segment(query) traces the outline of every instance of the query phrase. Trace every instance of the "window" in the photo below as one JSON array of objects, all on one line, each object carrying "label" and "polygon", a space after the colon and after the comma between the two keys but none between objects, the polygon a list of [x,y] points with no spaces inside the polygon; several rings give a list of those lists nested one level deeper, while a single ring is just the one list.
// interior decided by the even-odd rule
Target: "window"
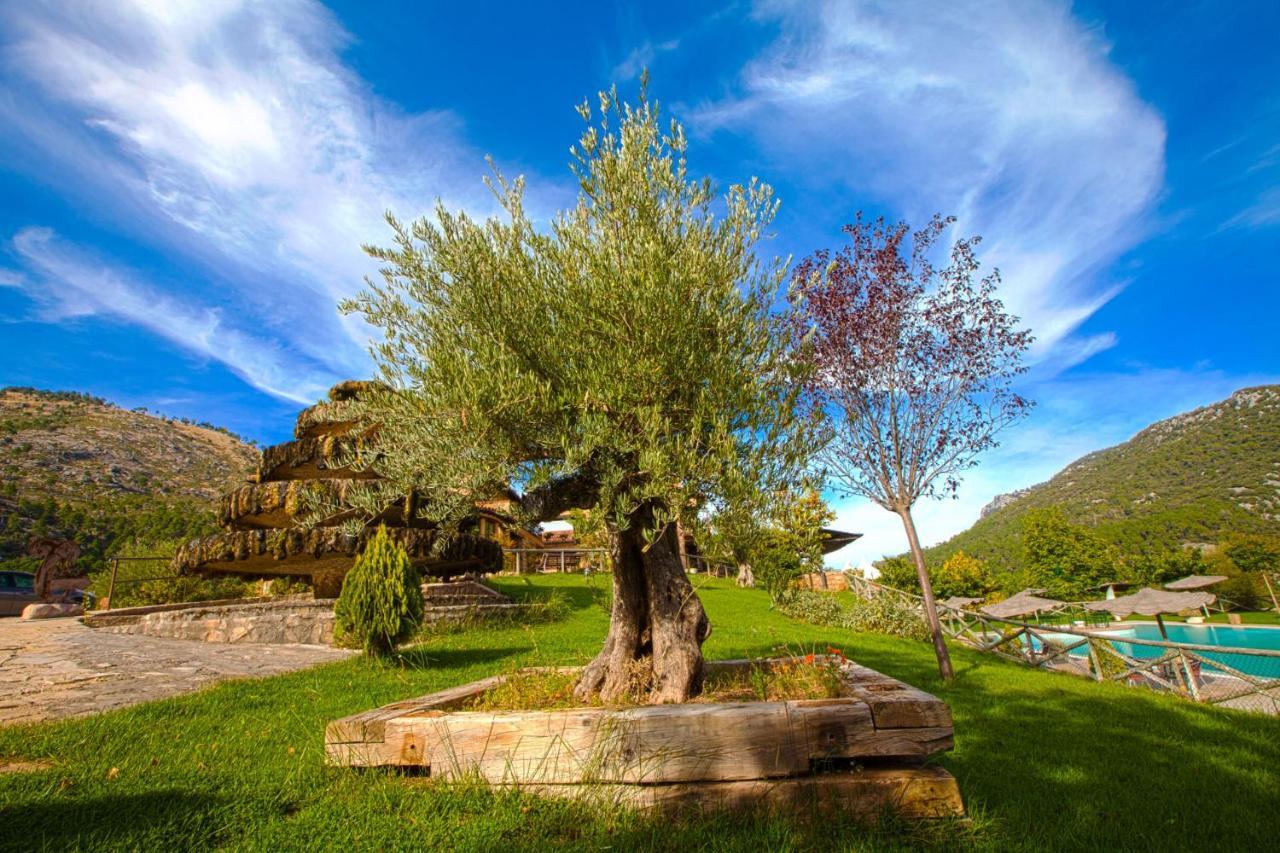
[{"label": "window", "polygon": [[34,576],[22,573],[11,575],[11,577],[15,587],[20,590],[34,590]]}]

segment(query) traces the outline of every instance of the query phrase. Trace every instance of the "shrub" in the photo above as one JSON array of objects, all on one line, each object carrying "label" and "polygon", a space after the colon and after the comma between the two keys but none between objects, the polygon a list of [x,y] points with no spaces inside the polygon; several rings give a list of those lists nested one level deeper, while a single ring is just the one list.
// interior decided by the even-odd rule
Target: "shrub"
[{"label": "shrub", "polygon": [[974,558],[961,550],[953,554],[938,568],[930,571],[934,594],[941,598],[956,596],[971,596],[984,597],[995,588],[996,582],[984,561]]},{"label": "shrub", "polygon": [[807,591],[795,591],[782,598],[777,607],[787,615],[814,624],[844,628],[856,631],[880,633],[923,641],[929,639],[928,627],[919,612],[892,596],[880,595],[870,599],[856,598],[848,604],[842,604],[833,595]]},{"label": "shrub", "polygon": [[880,573],[877,582],[883,585],[905,591],[919,594],[920,586],[916,566],[909,558],[902,556],[896,556],[883,559],[875,564]]},{"label": "shrub", "polygon": [[393,652],[397,644],[410,636],[421,622],[423,614],[423,600],[418,577],[404,548],[389,538],[381,525],[370,539],[346,576],[335,609],[335,640],[345,645],[362,647],[369,654],[385,655]]},{"label": "shrub", "polygon": [[762,542],[754,550],[750,561],[757,586],[766,590],[775,601],[782,599],[805,571],[805,564],[799,552],[789,544],[783,535],[771,531],[762,537]]}]

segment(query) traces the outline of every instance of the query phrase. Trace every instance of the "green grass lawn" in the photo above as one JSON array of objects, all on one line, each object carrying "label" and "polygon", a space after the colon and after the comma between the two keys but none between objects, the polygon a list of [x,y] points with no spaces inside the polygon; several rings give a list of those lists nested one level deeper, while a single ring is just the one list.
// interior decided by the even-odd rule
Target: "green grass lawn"
[{"label": "green grass lawn", "polygon": [[770,655],[781,644],[795,649],[839,646],[853,659],[942,696],[954,710],[957,748],[940,761],[957,776],[973,821],[927,829],[888,825],[867,829],[837,821],[808,823],[768,816],[722,816],[676,822],[472,788],[452,788],[393,772],[330,768],[323,765],[323,729],[328,720],[524,665],[583,662],[597,649],[607,626],[599,590],[608,578],[548,577],[496,580],[511,594],[538,597],[559,590],[570,598],[572,612],[562,621],[528,627],[493,627],[437,636],[410,652],[403,667],[353,660],[268,679],[225,684],[203,692],[76,721],[0,729],[0,758],[49,762],[43,771],[0,774],[0,847],[7,849],[129,848],[134,849],[480,849],[513,851],[559,845],[590,849],[881,849],[924,845],[992,849],[1269,849],[1280,835],[1280,720],[1197,706],[1149,692],[1032,670],[956,647],[957,680],[946,688],[936,679],[931,649],[915,642],[800,624],[771,611],[762,591],[736,589],[730,581],[697,581],[715,628],[704,649],[711,658]]}]

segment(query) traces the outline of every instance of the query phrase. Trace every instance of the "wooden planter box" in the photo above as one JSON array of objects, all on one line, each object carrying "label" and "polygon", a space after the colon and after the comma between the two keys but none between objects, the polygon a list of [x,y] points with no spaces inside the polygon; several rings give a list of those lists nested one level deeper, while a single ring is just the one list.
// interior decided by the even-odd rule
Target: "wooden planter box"
[{"label": "wooden planter box", "polygon": [[[602,796],[638,807],[707,808],[766,805],[807,810],[835,808],[875,817],[888,809],[911,818],[961,816],[964,810],[954,778],[942,768],[921,766],[925,759],[954,746],[950,709],[938,698],[863,666],[843,662],[846,696],[832,699],[644,706],[624,708],[582,708],[546,711],[458,711],[467,701],[502,683],[507,676],[497,676],[331,722],[326,731],[326,754],[330,764],[365,767],[392,766],[412,768],[446,780],[472,778],[557,796]],[[708,670],[766,665],[772,662],[728,661],[707,663]]]}]

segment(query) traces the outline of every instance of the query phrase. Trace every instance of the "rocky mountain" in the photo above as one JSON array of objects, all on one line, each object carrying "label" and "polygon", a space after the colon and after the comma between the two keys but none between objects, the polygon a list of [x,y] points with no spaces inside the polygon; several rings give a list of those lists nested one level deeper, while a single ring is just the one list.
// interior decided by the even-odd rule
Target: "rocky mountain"
[{"label": "rocky mountain", "polygon": [[1016,568],[1020,558],[1020,521],[1028,510],[1057,505],[1073,523],[1089,525],[1126,553],[1153,553],[1175,550],[1189,544],[1212,542],[1231,532],[1280,534],[1280,386],[1262,386],[1239,390],[1226,400],[1152,424],[1125,443],[1083,456],[1044,483],[994,499],[970,529],[928,551],[931,564],[959,550],[991,561],[998,568]]},{"label": "rocky mountain", "polygon": [[257,451],[238,437],[216,427],[167,418],[141,410],[124,410],[99,398],[73,392],[52,392],[26,388],[0,389],[0,559],[22,554],[27,536],[36,533],[77,537],[91,567],[119,540],[154,540],[202,532],[213,527],[213,512],[218,496],[254,469]]}]

